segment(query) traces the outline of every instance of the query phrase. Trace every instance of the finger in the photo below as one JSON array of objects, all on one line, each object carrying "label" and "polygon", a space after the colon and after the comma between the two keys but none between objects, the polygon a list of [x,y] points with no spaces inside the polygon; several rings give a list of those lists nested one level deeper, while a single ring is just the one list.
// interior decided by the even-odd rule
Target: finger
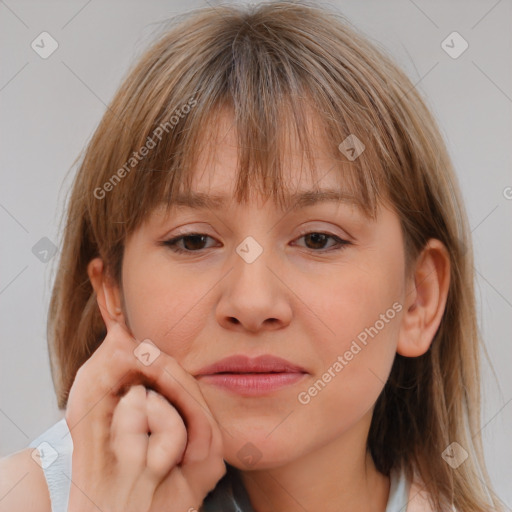
[{"label": "finger", "polygon": [[184,421],[187,431],[187,447],[182,462],[184,463],[203,460],[208,456],[212,439],[212,429],[218,427],[203,397],[198,384],[194,377],[187,372],[174,358],[162,352],[158,358],[149,366],[145,366],[137,360],[137,363],[144,373],[149,382],[149,387],[153,388],[170,402],[176,409]]},{"label": "finger", "polygon": [[148,443],[148,425],[146,397],[146,388],[141,385],[136,385],[131,387],[128,391],[119,401],[115,409],[112,420],[111,435],[111,445],[117,460],[121,468],[134,475],[138,474],[145,468]]},{"label": "finger", "polygon": [[148,390],[147,401],[148,425],[151,433],[147,453],[147,460],[146,465],[148,469],[159,481],[164,478],[167,473],[179,463],[184,454],[187,443],[187,431],[183,421],[177,410],[163,397],[159,394],[152,390]]},{"label": "finger", "polygon": [[212,440],[212,430],[219,429],[203,397],[197,382],[174,358],[163,352],[147,367],[135,356],[134,350],[140,345],[120,323],[114,322],[104,341],[80,369],[76,378],[81,381],[76,383],[83,398],[73,414],[73,419],[77,421],[92,411],[100,424],[110,425],[112,412],[124,391],[131,385],[142,384],[159,392],[178,410],[187,428],[188,442],[183,462],[203,460],[208,454]]},{"label": "finger", "polygon": [[149,478],[147,472],[147,456],[149,443],[148,434],[149,428],[147,410],[147,389],[141,385],[131,386],[128,391],[119,401],[112,420],[112,439],[111,443],[115,458],[115,472],[118,478],[117,482],[123,482],[123,487],[118,490],[124,493],[116,498],[122,503],[129,503],[129,508],[122,507],[130,511],[148,510],[155,490],[159,482],[154,478]]}]

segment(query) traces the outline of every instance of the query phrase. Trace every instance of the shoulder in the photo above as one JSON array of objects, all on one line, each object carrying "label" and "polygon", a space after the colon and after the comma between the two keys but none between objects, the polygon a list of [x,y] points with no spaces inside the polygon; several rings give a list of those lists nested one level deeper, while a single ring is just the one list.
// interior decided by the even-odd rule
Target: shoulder
[{"label": "shoulder", "polygon": [[11,512],[15,510],[22,510],[25,512],[51,512],[51,506],[50,497],[43,469],[35,461],[31,456],[33,448],[27,448],[0,459],[0,512]]},{"label": "shoulder", "polygon": [[[407,507],[406,512],[436,512],[431,506],[428,499],[430,494],[427,492],[423,483],[417,476],[411,483],[410,488]],[[454,507],[453,509],[454,512],[458,512]]]},{"label": "shoulder", "polygon": [[429,503],[428,498],[428,494],[424,487],[420,479],[415,479],[411,482],[409,494],[409,499],[407,508],[407,512],[434,512]]}]

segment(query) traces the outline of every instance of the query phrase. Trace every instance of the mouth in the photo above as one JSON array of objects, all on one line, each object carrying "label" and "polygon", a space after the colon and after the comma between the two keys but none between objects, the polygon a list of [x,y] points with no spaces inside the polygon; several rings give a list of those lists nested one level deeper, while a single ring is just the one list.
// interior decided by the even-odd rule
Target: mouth
[{"label": "mouth", "polygon": [[284,359],[268,355],[252,358],[242,355],[237,355],[226,358],[201,369],[197,375],[199,381],[213,385],[227,391],[244,396],[252,396],[269,394],[282,388],[296,383],[305,378],[308,372],[303,368]]}]

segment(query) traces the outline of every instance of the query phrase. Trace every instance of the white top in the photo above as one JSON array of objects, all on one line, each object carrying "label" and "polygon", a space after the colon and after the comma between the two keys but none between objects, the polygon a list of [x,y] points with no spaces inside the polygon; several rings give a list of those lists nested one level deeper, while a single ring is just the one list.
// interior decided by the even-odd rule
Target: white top
[{"label": "white top", "polygon": [[[73,444],[66,420],[63,418],[30,443],[29,447],[38,449],[50,496],[52,512],[67,512],[71,481],[71,477]],[[235,512],[254,512],[244,488],[235,471],[227,464],[228,471],[204,500],[201,511],[208,512],[230,511]],[[407,512],[407,507],[410,485],[402,472],[399,476],[396,472],[391,472],[389,497],[385,512]]]}]

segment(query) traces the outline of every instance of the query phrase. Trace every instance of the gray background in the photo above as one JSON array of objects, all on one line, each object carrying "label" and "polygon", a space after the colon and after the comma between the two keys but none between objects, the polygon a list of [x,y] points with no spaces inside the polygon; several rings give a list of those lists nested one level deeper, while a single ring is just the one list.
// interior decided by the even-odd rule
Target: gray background
[{"label": "gray background", "polygon": [[[58,411],[51,381],[45,335],[47,308],[58,255],[45,264],[34,255],[31,248],[44,236],[59,245],[59,218],[75,169],[71,165],[93,133],[128,66],[151,41],[159,22],[185,9],[179,1],[35,2],[9,0],[0,2],[0,131],[1,151],[0,224],[1,228],[0,283],[1,339],[0,364],[0,457],[21,449],[64,415]],[[496,377],[484,357],[483,364],[484,379],[482,425],[488,467],[500,498],[510,507],[512,501],[510,481],[512,474],[512,373],[510,369],[512,350],[512,282],[510,269],[512,238],[510,226],[512,203],[511,147],[512,141],[512,1],[442,1],[398,0],[383,2],[337,0],[334,4],[376,43],[391,52],[423,94],[439,122],[458,174],[468,211],[474,241],[479,321]],[[43,59],[31,49],[31,42],[43,31],[49,32],[60,45],[48,59]],[[459,32],[469,44],[468,50],[454,60],[441,47],[441,42],[453,31]],[[187,2],[187,9],[207,5],[201,0]]]}]

